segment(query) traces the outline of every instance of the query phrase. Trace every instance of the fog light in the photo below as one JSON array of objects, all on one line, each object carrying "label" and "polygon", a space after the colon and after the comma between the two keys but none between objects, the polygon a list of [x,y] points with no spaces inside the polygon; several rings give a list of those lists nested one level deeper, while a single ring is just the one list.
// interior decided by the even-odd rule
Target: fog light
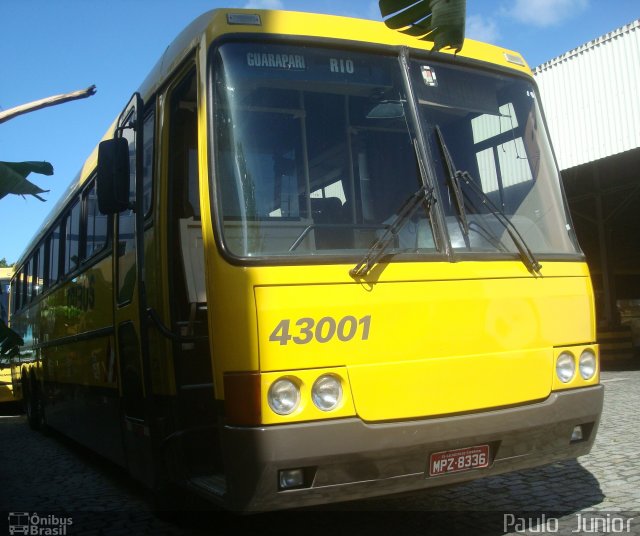
[{"label": "fog light", "polygon": [[579,370],[581,375],[584,380],[590,380],[595,375],[596,369],[596,358],[594,352],[590,349],[585,349],[582,353],[579,359]]},{"label": "fog light", "polygon": [[574,427],[574,428],[571,435],[571,442],[575,442],[582,441],[584,438],[581,424]]},{"label": "fog light", "polygon": [[279,488],[284,490],[285,489],[291,489],[301,487],[304,485],[304,473],[303,469],[299,468],[297,469],[293,469],[283,470],[279,471]]},{"label": "fog light", "polygon": [[563,383],[567,383],[573,379],[575,372],[575,361],[574,356],[570,353],[565,351],[561,353],[558,357],[556,364],[556,372],[558,377]]}]

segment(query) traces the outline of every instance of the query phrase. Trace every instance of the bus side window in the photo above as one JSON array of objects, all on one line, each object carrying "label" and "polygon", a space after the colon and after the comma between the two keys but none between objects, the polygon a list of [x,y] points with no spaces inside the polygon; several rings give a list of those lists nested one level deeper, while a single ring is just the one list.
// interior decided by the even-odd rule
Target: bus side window
[{"label": "bus side window", "polygon": [[15,311],[19,310],[23,307],[24,303],[24,289],[23,285],[24,275],[22,270],[17,273],[16,280],[16,304]]},{"label": "bus side window", "polygon": [[41,295],[45,287],[45,279],[44,275],[45,259],[45,244],[46,243],[42,242],[39,247],[36,254],[36,270],[34,274],[35,279],[34,284],[35,295]]},{"label": "bus side window", "polygon": [[33,293],[34,259],[32,256],[26,264],[26,304],[30,304],[33,294]]},{"label": "bus side window", "polygon": [[84,258],[88,259],[103,249],[107,243],[108,222],[109,216],[101,214],[98,209],[97,198],[97,189],[95,181],[85,194],[85,217],[86,241],[85,239],[86,248]]},{"label": "bus side window", "polygon": [[145,114],[143,130],[144,134],[143,139],[143,212],[146,218],[150,214],[153,202],[153,173],[154,151],[155,129],[155,114],[152,103],[149,111]]},{"label": "bus side window", "polygon": [[48,281],[50,286],[54,285],[59,280],[59,257],[60,249],[61,227],[59,223],[54,228],[49,237],[49,277]]},{"label": "bus side window", "polygon": [[12,312],[16,311],[18,308],[17,300],[18,296],[17,289],[18,285],[17,283],[18,279],[18,275],[15,275],[11,282],[10,289],[10,299],[9,303],[10,303],[9,307]]},{"label": "bus side window", "polygon": [[65,229],[65,269],[64,271],[65,275],[75,270],[79,266],[79,261],[80,215],[80,203],[76,201],[69,213],[67,217]]}]

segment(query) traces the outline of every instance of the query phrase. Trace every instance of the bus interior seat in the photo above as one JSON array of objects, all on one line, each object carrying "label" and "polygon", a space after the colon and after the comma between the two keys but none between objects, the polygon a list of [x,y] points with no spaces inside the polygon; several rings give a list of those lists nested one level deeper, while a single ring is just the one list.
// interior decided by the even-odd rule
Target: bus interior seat
[{"label": "bus interior seat", "polygon": [[325,198],[311,198],[311,206],[313,218],[315,223],[339,223],[340,216],[342,209],[342,203],[340,199],[336,197],[329,197]]},{"label": "bus interior seat", "polygon": [[180,239],[181,249],[187,294],[190,309],[190,325],[195,320],[197,309],[206,309],[207,298],[206,294],[205,275],[205,261],[201,223],[193,218],[181,218],[179,221]]},{"label": "bus interior seat", "polygon": [[326,198],[311,198],[311,204],[312,216],[315,224],[337,224],[336,227],[320,227],[315,229],[316,249],[335,249],[350,248],[353,241],[352,230],[347,231],[338,225],[343,224],[348,222],[348,215],[340,199],[336,197],[328,197]]}]

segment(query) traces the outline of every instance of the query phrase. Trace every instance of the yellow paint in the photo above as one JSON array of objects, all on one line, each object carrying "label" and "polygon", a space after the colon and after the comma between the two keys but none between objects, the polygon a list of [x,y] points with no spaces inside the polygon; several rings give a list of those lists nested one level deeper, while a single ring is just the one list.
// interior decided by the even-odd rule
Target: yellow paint
[{"label": "yellow paint", "polygon": [[[347,367],[356,413],[366,421],[387,420],[437,415],[518,404],[548,397],[552,387],[556,389],[554,347],[589,343],[595,339],[590,281],[585,266],[580,263],[545,263],[544,277],[536,278],[518,267],[518,262],[488,262],[484,263],[398,263],[389,265],[377,282],[362,284],[354,282],[347,274],[349,267],[257,268],[250,270],[256,280],[255,297],[258,326],[259,367],[262,372],[331,367]],[[369,336],[364,340],[363,326],[359,325],[350,338],[352,324],[370,316]],[[343,322],[342,340],[338,336],[338,326],[347,316],[350,321]],[[559,388],[579,387],[586,383],[575,382]],[[291,276],[290,284],[286,284],[282,271]],[[337,332],[329,338],[332,324]]]},{"label": "yellow paint", "polygon": [[[412,37],[395,30],[391,30],[382,22],[329,15],[284,11],[273,11],[225,9],[213,12],[212,21],[207,31],[208,43],[223,35],[244,32],[256,34],[295,35],[326,40],[330,38],[342,41],[373,43],[395,47],[404,46],[417,50],[432,51],[433,42]],[[517,52],[466,38],[463,48],[456,56],[460,57],[481,60],[531,75],[531,70]],[[259,13],[262,25],[227,25],[227,13]],[[522,59],[523,65],[517,65],[506,60],[506,53]],[[439,51],[450,56],[454,56],[454,50]]]},{"label": "yellow paint", "polygon": [[15,401],[12,382],[12,378],[11,367],[2,363],[0,366],[0,403],[5,402],[11,402]]},{"label": "yellow paint", "polygon": [[353,366],[348,368],[355,400],[357,414],[365,421],[391,420],[441,415],[514,405],[546,398],[551,391],[551,376],[552,351],[548,350],[530,350],[526,351],[433,358],[416,361],[400,362]]},{"label": "yellow paint", "polygon": [[[259,287],[255,290],[259,321],[260,365],[262,370],[292,369],[292,362],[301,368],[335,365],[330,361],[347,359],[349,363],[362,364],[380,360],[400,360],[513,351],[589,341],[593,339],[590,330],[589,302],[586,295],[588,280],[577,278],[528,278],[501,279],[400,281],[374,284],[370,290],[354,283],[296,286]],[[359,319],[371,314],[371,332],[368,341],[363,341],[357,336],[347,343],[340,341],[337,336],[324,343],[314,340],[306,344],[287,344],[269,343],[269,337],[281,320],[290,319],[293,326],[299,319],[309,317],[317,321],[326,316],[339,320],[349,315]],[[570,315],[576,320],[567,325],[563,315]]]}]

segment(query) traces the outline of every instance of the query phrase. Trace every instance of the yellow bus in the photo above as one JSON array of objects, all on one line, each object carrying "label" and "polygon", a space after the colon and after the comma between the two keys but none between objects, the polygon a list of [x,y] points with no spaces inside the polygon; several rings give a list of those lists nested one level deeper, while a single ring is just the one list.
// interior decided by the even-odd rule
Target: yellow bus
[{"label": "yellow bus", "polygon": [[8,299],[10,288],[10,282],[13,270],[11,267],[0,267],[0,320],[6,324],[8,320]]},{"label": "yellow bus", "polygon": [[132,476],[157,490],[170,485],[184,486],[219,504],[244,512],[287,508],[431,488],[586,455],[594,442],[602,406],[592,287],[585,259],[576,241],[535,85],[526,62],[518,53],[467,39],[461,53],[433,52],[431,43],[390,30],[378,22],[305,13],[221,9],[198,17],[169,47],[107,133],[18,262],[14,279],[12,327],[26,340],[22,355],[32,355],[33,364],[19,372],[32,426],[52,426],[128,469]]},{"label": "yellow bus", "polygon": [[8,302],[10,287],[10,282],[13,270],[13,267],[0,267],[0,403],[5,402],[14,402],[15,400],[13,393],[13,382],[11,373],[12,369],[9,355],[16,350],[16,345],[21,343],[15,333],[9,330],[7,326],[8,316]]}]

